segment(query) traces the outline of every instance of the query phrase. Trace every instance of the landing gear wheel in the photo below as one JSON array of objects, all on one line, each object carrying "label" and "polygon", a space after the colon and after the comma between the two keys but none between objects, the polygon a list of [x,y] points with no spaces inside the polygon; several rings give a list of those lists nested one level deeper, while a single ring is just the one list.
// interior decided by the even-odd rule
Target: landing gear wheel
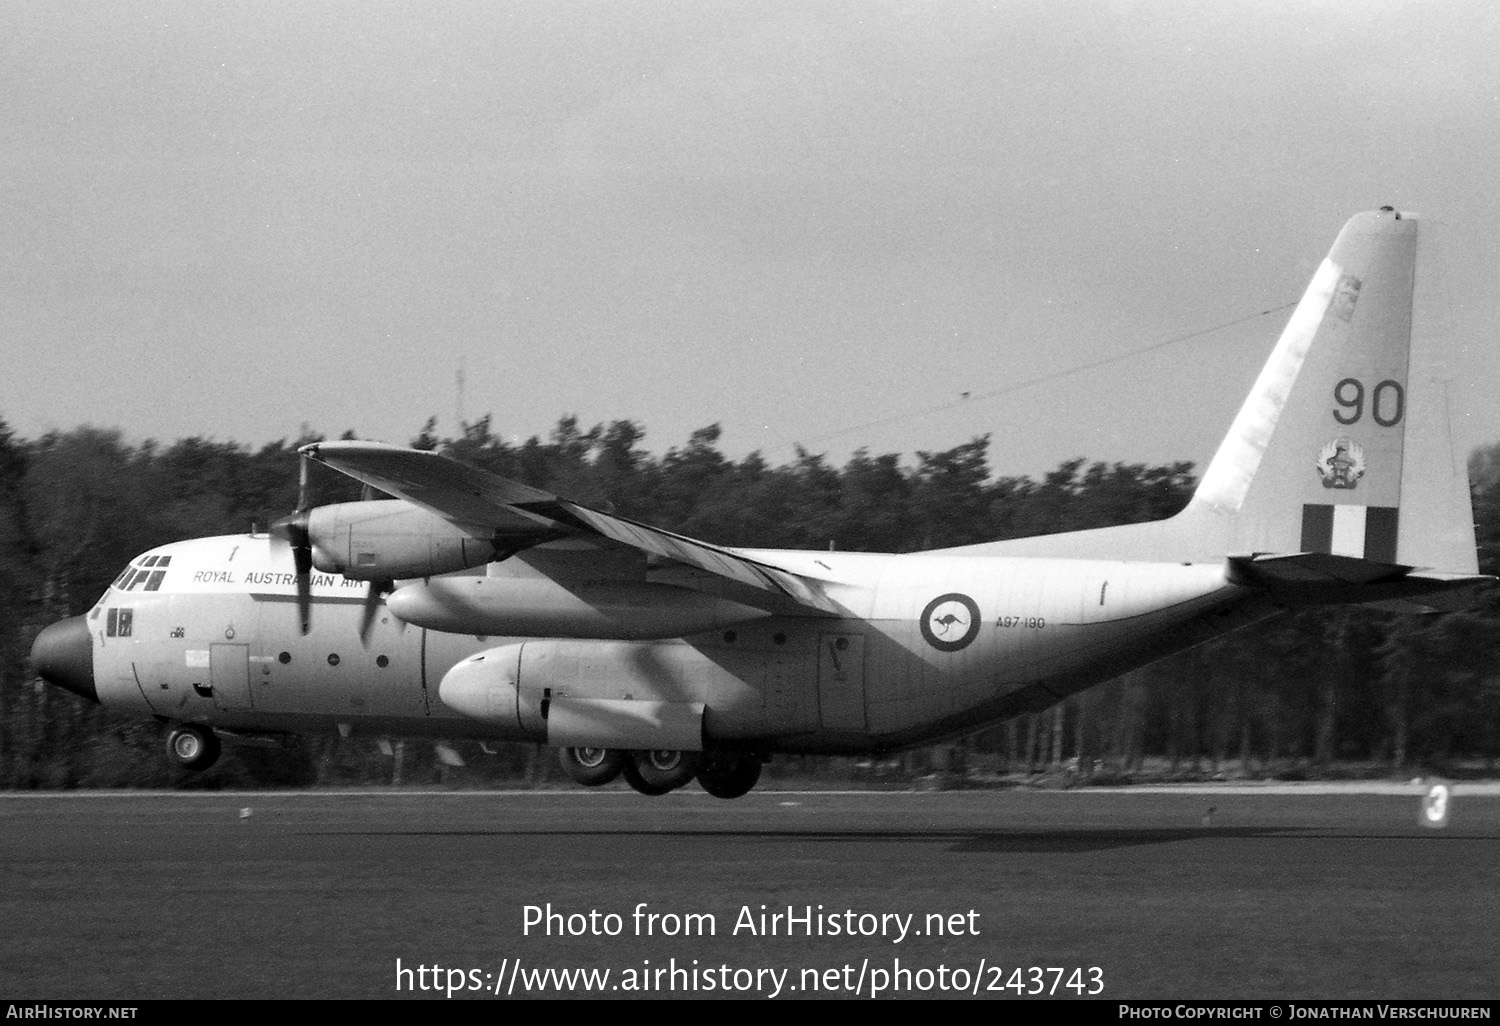
[{"label": "landing gear wheel", "polygon": [[632,760],[640,777],[646,784],[669,791],[681,787],[692,780],[701,762],[699,753],[689,751],[652,749],[632,753]]},{"label": "landing gear wheel", "polygon": [[618,750],[603,748],[564,748],[559,751],[559,759],[564,770],[576,783],[591,787],[601,786],[609,783],[618,777],[627,760],[625,754]]},{"label": "landing gear wheel", "polygon": [[198,725],[188,724],[171,729],[167,737],[167,749],[169,757],[181,768],[195,772],[207,769],[216,762],[221,752],[220,741],[212,730]]},{"label": "landing gear wheel", "polygon": [[697,773],[697,780],[704,791],[717,798],[729,800],[740,797],[752,790],[761,775],[762,761],[757,755],[738,754],[721,754],[708,757]]},{"label": "landing gear wheel", "polygon": [[642,776],[634,758],[628,756],[623,762],[622,775],[631,788],[644,795],[651,796],[659,796],[667,793],[672,789],[648,783]]}]

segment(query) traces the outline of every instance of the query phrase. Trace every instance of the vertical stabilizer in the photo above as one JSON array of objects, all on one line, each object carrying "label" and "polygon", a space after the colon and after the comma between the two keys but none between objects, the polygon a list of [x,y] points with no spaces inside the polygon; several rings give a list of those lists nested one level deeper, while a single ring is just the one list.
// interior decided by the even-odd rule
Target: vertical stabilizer
[{"label": "vertical stabilizer", "polygon": [[1466,464],[1454,450],[1442,362],[1441,302],[1429,293],[1426,267],[1421,291],[1417,291],[1418,218],[1386,207],[1350,218],[1318,269],[1185,510],[1168,520],[994,542],[948,550],[973,555],[1091,558],[1181,562],[1217,561],[1231,556],[1243,576],[1260,555],[1277,557],[1282,574],[1347,576],[1361,580],[1386,579],[1415,567],[1424,582],[1476,574],[1475,541]]},{"label": "vertical stabilizer", "polygon": [[[1352,217],[1319,268],[1181,519],[1237,553],[1321,553],[1470,574],[1475,569],[1472,524],[1463,467],[1451,458],[1445,392],[1432,376],[1413,379],[1411,359],[1418,220],[1389,208]],[[1420,441],[1423,459],[1414,462],[1407,441]],[[1441,444],[1449,450],[1438,467],[1431,462]],[[1432,545],[1435,535],[1449,541]]]}]

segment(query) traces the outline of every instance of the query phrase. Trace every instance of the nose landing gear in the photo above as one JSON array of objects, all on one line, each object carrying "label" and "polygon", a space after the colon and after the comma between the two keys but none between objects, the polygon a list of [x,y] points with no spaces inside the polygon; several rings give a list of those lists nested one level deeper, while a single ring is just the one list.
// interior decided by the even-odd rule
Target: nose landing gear
[{"label": "nose landing gear", "polygon": [[221,752],[221,744],[217,736],[211,729],[195,724],[182,724],[173,728],[167,735],[166,746],[169,757],[177,765],[184,769],[195,772],[205,770],[216,762]]}]

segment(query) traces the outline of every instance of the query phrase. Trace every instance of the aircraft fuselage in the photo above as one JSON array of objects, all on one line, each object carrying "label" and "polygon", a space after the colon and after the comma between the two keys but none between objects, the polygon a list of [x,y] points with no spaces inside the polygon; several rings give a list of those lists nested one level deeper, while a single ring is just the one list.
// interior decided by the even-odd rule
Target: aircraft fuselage
[{"label": "aircraft fuselage", "polygon": [[[1228,582],[1223,565],[964,557],[940,555],[814,554],[851,583],[827,588],[848,615],[764,616],[682,638],[651,640],[477,636],[422,629],[379,609],[365,643],[358,636],[365,585],[336,575],[313,574],[311,632],[297,630],[294,572],[286,552],[265,536],[246,534],[176,543],[142,555],[131,564],[144,579],[168,556],[153,590],[124,574],[87,616],[97,698],[109,707],[231,731],[286,732],[341,727],[362,733],[567,743],[549,723],[549,711],[571,701],[702,705],[703,745],[762,751],[865,753],[916,744],[1057,701],[1058,697],[1266,614],[1242,601],[1253,593]],[[505,687],[482,709],[460,700],[461,681],[441,686],[455,666],[483,651],[511,661]]]}]

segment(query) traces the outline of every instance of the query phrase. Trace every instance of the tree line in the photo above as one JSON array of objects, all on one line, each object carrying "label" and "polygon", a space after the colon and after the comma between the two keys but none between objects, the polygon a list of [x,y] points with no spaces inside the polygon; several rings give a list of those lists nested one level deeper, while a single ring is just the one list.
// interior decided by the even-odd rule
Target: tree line
[{"label": "tree line", "polygon": [[[1295,611],[962,740],[890,761],[791,760],[798,772],[862,773],[1073,771],[1096,778],[1163,770],[1176,773],[1325,774],[1348,762],[1390,769],[1490,767],[1500,750],[1500,674],[1495,671],[1500,598],[1488,595],[1474,610],[1437,616],[1403,616],[1359,608]],[[548,436],[511,444],[495,434],[487,416],[442,439],[431,419],[410,443],[603,509],[727,545],[902,552],[1161,519],[1185,506],[1196,482],[1190,462],[1155,466],[1070,460],[1038,479],[991,475],[988,436],[912,458],[859,451],[840,467],[806,450],[776,466],[757,453],[732,461],[719,448],[719,426],[703,427],[659,457],[644,449],[642,425],[626,419],[587,428],[565,416]],[[296,507],[299,446],[323,438],[310,434],[256,448],[201,438],[127,444],[118,432],[85,427],[24,440],[0,425],[0,787],[159,786],[186,782],[162,759],[157,726],[124,719],[34,679],[26,660],[32,638],[47,623],[86,611],[134,554],[169,541],[263,528]],[[270,751],[237,748],[194,786],[291,782],[414,782],[546,778],[551,764],[535,746],[512,744],[490,758],[426,743],[384,744],[318,737]],[[1500,573],[1500,444],[1476,451],[1470,462],[1482,572]],[[314,503],[357,500],[358,485],[315,466],[311,498]]]}]

